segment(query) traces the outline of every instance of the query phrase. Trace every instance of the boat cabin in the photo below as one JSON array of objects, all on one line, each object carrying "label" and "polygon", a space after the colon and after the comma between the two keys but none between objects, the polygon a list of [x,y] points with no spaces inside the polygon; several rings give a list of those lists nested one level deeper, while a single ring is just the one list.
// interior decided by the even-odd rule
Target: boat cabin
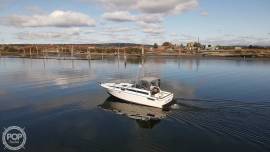
[{"label": "boat cabin", "polygon": [[153,95],[160,92],[160,79],[155,77],[144,77],[142,78],[137,82],[135,86],[136,88],[145,90],[150,91],[152,95]]}]

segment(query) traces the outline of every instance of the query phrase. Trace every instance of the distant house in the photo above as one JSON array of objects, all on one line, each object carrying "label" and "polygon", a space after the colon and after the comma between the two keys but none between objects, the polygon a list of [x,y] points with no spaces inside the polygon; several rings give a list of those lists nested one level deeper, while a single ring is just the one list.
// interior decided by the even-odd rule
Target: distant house
[{"label": "distant house", "polygon": [[207,44],[205,49],[208,50],[215,51],[213,50],[218,50],[219,48],[219,47],[208,44],[208,46]]},{"label": "distant house", "polygon": [[86,47],[89,49],[96,49],[96,46],[88,46],[90,47]]},{"label": "distant house", "polygon": [[191,42],[187,43],[186,49],[189,50],[194,50],[195,46],[194,48],[194,42]]},{"label": "distant house", "polygon": [[242,50],[242,47],[236,47],[233,49],[238,50]]},{"label": "distant house", "polygon": [[189,50],[199,50],[203,47],[202,46],[200,43],[196,42],[190,42],[188,43],[187,44],[186,49]]},{"label": "distant house", "polygon": [[165,51],[169,52],[173,52],[175,50],[171,48],[170,48]]}]

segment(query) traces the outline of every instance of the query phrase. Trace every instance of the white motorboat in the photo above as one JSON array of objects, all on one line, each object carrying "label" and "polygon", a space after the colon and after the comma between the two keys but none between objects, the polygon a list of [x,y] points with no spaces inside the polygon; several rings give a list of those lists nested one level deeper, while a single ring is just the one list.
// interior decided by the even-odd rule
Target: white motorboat
[{"label": "white motorboat", "polygon": [[164,106],[170,103],[173,99],[173,93],[167,92],[160,89],[160,79],[155,77],[144,77],[139,80],[140,81],[134,82],[114,82],[100,83],[101,86],[106,89],[109,94],[115,97],[129,102],[138,104],[143,105],[160,108],[164,108]]}]

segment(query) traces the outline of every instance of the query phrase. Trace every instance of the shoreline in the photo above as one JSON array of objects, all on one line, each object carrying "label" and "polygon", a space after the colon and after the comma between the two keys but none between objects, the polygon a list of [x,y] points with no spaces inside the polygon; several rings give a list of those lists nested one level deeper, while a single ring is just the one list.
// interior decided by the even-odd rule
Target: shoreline
[{"label": "shoreline", "polygon": [[3,44],[0,48],[0,57],[26,58],[33,58],[42,59],[46,58],[63,59],[61,60],[70,59],[93,60],[97,60],[101,59],[105,57],[119,57],[138,58],[150,56],[157,57],[159,56],[164,57],[168,56],[185,57],[211,57],[234,58],[270,58],[270,48],[253,49],[249,48],[237,49],[230,49],[208,50],[189,50],[181,48],[173,48],[175,49],[167,48],[158,48],[154,49],[150,47],[137,46],[131,47],[94,47],[90,45],[43,45],[9,45],[3,46]]},{"label": "shoreline", "polygon": [[[123,56],[125,55],[119,55],[119,60],[120,59],[125,59],[144,58],[151,58],[166,57],[185,58],[195,58],[210,59],[214,58],[213,59],[221,58],[219,59],[249,59],[266,60],[270,60],[270,57],[256,57],[241,55],[226,55],[228,56],[220,55],[207,55],[207,56],[199,54],[178,55],[176,55],[178,54],[146,54],[142,56],[140,55],[129,55]],[[117,58],[118,56],[116,55],[107,54],[103,54],[103,57],[102,55],[98,55],[92,56],[92,58],[83,57],[73,56],[49,56],[29,56],[9,55],[1,55],[0,58],[13,58],[32,59],[46,59],[65,60],[101,60],[111,58]]]}]

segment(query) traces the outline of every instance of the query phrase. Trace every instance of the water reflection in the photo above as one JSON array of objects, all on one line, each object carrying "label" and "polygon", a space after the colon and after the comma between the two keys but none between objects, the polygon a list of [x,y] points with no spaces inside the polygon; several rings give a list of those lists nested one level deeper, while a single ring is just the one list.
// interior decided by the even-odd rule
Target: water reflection
[{"label": "water reflection", "polygon": [[[242,151],[249,152],[270,150],[270,134],[269,130],[270,122],[270,98],[269,89],[270,75],[269,60],[243,59],[222,59],[166,57],[124,58],[110,57],[103,60],[75,60],[23,59],[0,58],[0,127],[7,127],[11,125],[18,125],[26,128],[30,136],[26,146],[27,151],[55,151],[59,152],[66,151],[168,151],[227,151]],[[154,75],[161,78],[161,88],[174,93],[176,102],[169,112],[154,108],[120,102],[114,98],[108,98],[108,95],[96,82],[114,79],[136,79],[140,64],[145,75]]]},{"label": "water reflection", "polygon": [[136,120],[137,123],[139,127],[144,128],[152,128],[156,125],[163,119],[166,117],[168,112],[164,111],[160,109],[146,106],[139,105],[135,104],[127,103],[123,101],[111,96],[112,97],[107,98],[103,104],[99,105],[102,109],[114,112],[116,114],[123,115],[135,120]]}]

